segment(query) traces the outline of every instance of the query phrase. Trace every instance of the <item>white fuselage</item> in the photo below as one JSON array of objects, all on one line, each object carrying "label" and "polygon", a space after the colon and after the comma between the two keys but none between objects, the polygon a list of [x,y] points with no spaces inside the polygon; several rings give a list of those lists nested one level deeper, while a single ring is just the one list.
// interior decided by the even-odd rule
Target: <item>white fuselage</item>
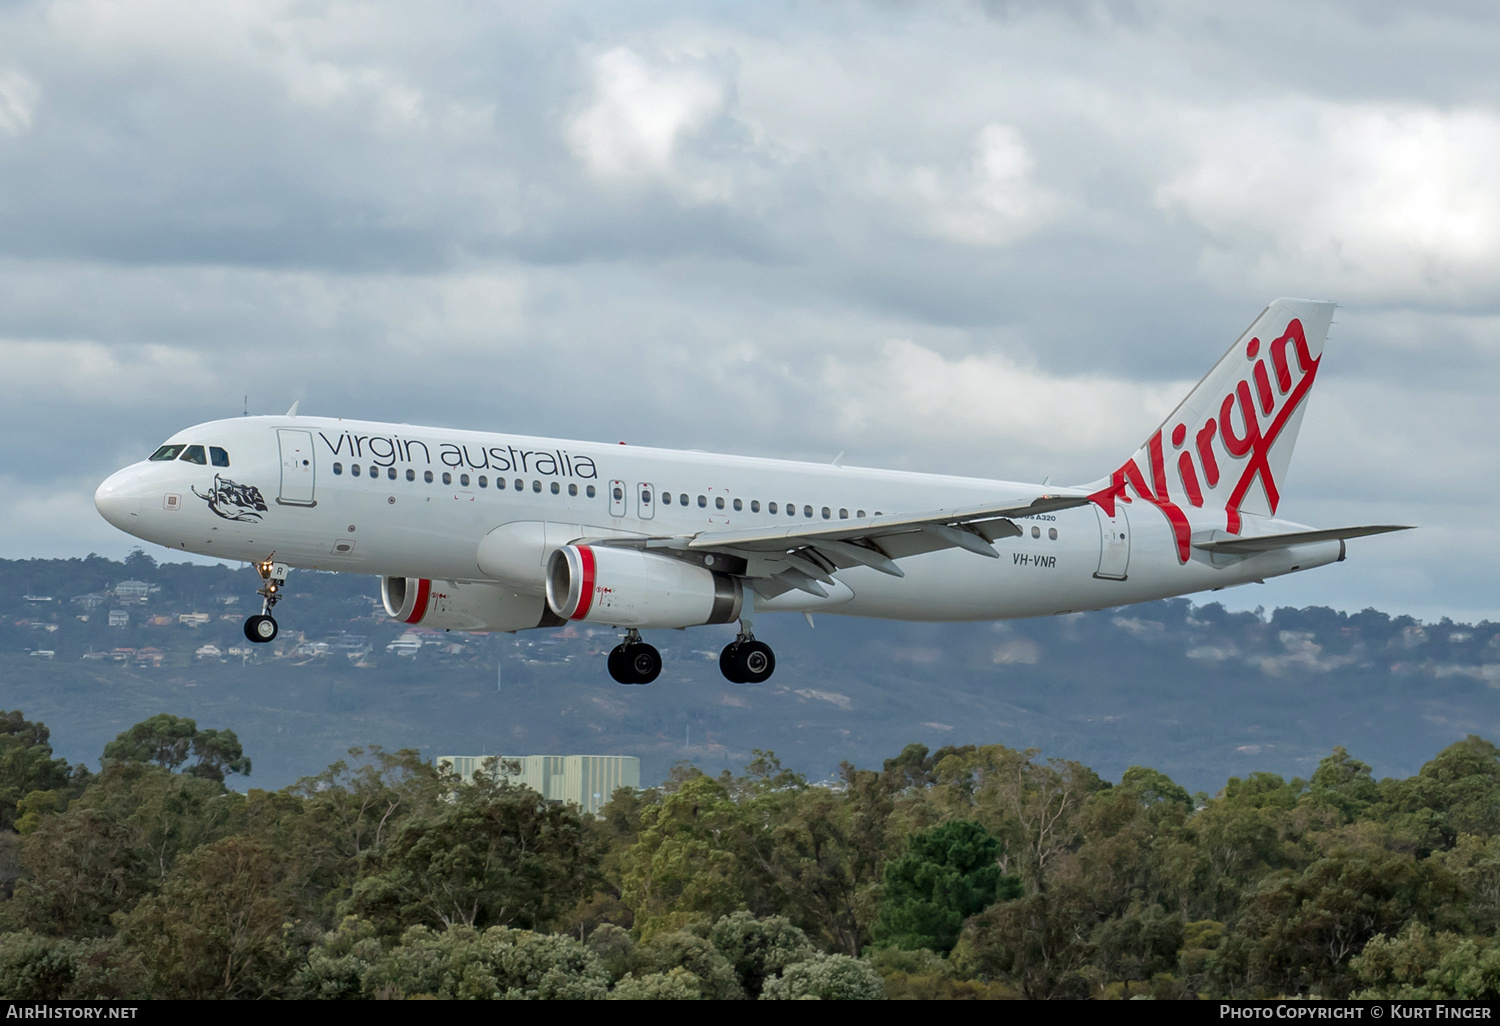
[{"label": "white fuselage", "polygon": [[[489,581],[478,552],[487,535],[507,525],[536,525],[549,546],[592,537],[690,536],[704,532],[815,524],[871,516],[1029,501],[1041,487],[1008,482],[638,447],[311,417],[252,417],[207,423],[177,433],[168,443],[218,451],[201,463],[174,459],[142,461],[116,473],[101,486],[95,501],[109,522],[134,536],[181,551],[243,562],[274,558],[291,566],[396,577]],[[1182,563],[1167,519],[1145,502],[1126,500],[1110,518],[1096,503],[1018,520],[1022,535],[996,541],[998,561],[957,547],[905,557],[900,578],[862,566],[836,572],[840,585],[824,597],[796,590],[757,604],[763,610],[799,610],[907,620],[948,621],[994,620],[1102,608],[1236,585],[1341,559],[1343,543],[1325,540],[1242,557],[1214,557],[1198,552]],[[1224,512],[1205,509],[1189,513],[1194,539],[1223,534]],[[1299,526],[1247,515],[1241,535],[1281,532]]]}]

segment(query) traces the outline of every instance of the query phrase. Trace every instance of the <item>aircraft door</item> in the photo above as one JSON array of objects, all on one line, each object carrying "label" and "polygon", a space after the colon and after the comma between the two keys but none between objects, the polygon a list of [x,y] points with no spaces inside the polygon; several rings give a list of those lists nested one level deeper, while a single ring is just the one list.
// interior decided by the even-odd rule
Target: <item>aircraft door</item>
[{"label": "aircraft door", "polygon": [[1114,517],[1109,515],[1098,505],[1093,506],[1099,519],[1101,543],[1099,566],[1094,576],[1101,579],[1126,580],[1130,553],[1130,536],[1128,520],[1125,505],[1116,501]]},{"label": "aircraft door", "polygon": [[281,463],[280,489],[277,504],[310,507],[315,506],[315,464],[312,435],[310,431],[290,429],[277,429]]},{"label": "aircraft door", "polygon": [[611,480],[609,484],[609,498],[610,502],[609,513],[611,517],[625,517],[627,509],[627,501],[626,482],[619,480]]},{"label": "aircraft door", "polygon": [[642,519],[650,519],[654,518],[655,498],[654,486],[650,483],[641,483],[636,486],[638,505],[638,516]]}]

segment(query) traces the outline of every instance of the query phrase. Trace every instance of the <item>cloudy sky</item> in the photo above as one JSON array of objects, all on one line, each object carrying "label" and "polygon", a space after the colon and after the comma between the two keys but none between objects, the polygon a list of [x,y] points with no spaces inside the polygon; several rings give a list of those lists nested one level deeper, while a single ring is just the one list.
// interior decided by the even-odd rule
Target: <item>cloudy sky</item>
[{"label": "cloudy sky", "polygon": [[1422,531],[1354,542],[1347,564],[1219,596],[1240,607],[1317,604],[1469,619],[1500,618],[1500,542],[1492,525],[1500,478],[1492,398],[1500,379],[1500,12],[1485,2],[1189,2],[415,4],[67,0],[0,4],[0,557],[126,553],[133,543],[99,519],[90,500],[97,481],[190,423],[252,411],[314,413],[793,457],[1063,483],[1095,479],[1119,464],[1273,296],[1311,296],[1341,303],[1281,511],[1309,524],[1416,523]]}]

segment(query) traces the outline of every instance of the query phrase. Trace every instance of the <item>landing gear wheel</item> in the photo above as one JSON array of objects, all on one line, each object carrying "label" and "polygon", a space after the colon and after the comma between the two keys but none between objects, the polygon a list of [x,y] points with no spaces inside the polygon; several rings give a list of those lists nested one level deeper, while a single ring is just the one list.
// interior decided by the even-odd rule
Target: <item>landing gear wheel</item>
[{"label": "landing gear wheel", "polygon": [[659,651],[654,647],[643,642],[631,643],[627,642],[617,646],[610,652],[607,663],[610,676],[621,685],[642,685],[651,683],[658,677],[662,669],[662,661]]},{"label": "landing gear wheel", "polygon": [[275,639],[279,629],[276,620],[268,614],[257,614],[246,619],[244,623],[244,633],[247,639],[254,643],[269,643]]},{"label": "landing gear wheel", "polygon": [[764,643],[752,639],[732,646],[735,650],[732,658],[733,666],[737,676],[745,683],[757,684],[762,683],[771,677],[775,668],[775,658],[772,649]]},{"label": "landing gear wheel", "polygon": [[642,685],[651,683],[658,677],[662,669],[662,661],[659,651],[649,644],[641,643],[627,647],[626,658],[635,683]]},{"label": "landing gear wheel", "polygon": [[747,682],[736,667],[736,657],[740,642],[731,642],[722,650],[719,662],[722,675],[731,683],[742,684]]}]

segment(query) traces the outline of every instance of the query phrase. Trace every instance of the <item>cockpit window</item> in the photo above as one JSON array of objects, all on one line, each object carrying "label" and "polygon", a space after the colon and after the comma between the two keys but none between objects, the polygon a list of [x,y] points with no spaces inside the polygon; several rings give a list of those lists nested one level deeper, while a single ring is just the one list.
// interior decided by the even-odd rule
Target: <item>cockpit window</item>
[{"label": "cockpit window", "polygon": [[164,444],[149,457],[149,461],[170,461],[175,460],[186,446],[181,444]]},{"label": "cockpit window", "polygon": [[226,468],[230,466],[229,456],[227,452],[224,448],[215,446],[210,446],[209,451],[211,462],[213,466]]},{"label": "cockpit window", "polygon": [[182,461],[200,465],[206,465],[207,461],[203,445],[188,445],[179,458]]}]

